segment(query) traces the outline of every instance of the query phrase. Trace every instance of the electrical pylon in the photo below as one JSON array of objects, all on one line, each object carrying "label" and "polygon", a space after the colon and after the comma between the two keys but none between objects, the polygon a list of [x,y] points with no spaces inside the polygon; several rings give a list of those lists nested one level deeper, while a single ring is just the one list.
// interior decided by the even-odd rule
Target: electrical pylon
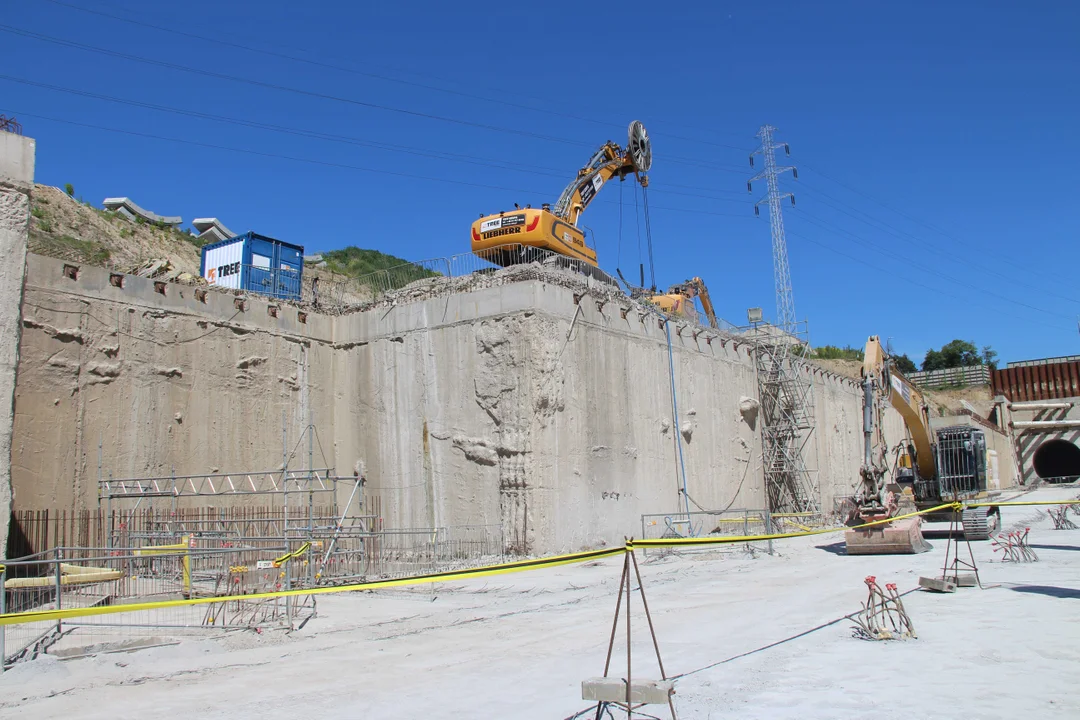
[{"label": "electrical pylon", "polygon": [[777,312],[776,328],[755,328],[756,358],[762,421],[762,460],[769,512],[820,512],[819,493],[805,465],[803,452],[814,430],[812,383],[805,367],[804,353],[808,345],[796,319],[781,205],[782,200],[789,197],[794,207],[794,195],[780,190],[779,176],[789,171],[797,178],[796,167],[777,165],[775,151],[781,149],[790,156],[789,145],[774,140],[775,127],[764,125],[759,130],[761,145],[750,157],[750,165],[754,166],[754,155],[762,155],[765,168],[748,182],[748,190],[752,191],[752,182],[764,179],[767,185],[767,195],[755,204],[755,214],[760,214],[759,207],[765,203],[769,207]]}]

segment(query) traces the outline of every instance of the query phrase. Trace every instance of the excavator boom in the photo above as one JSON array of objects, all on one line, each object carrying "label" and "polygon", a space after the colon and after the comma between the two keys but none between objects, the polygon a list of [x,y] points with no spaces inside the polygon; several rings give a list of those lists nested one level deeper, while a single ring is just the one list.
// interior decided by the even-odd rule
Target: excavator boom
[{"label": "excavator boom", "polygon": [[[862,372],[864,397],[864,449],[860,476],[861,484],[855,499],[856,509],[848,521],[852,526],[903,515],[915,510],[914,487],[918,481],[933,481],[936,477],[933,436],[928,413],[921,393],[893,367],[877,336],[870,336],[865,347]],[[921,534],[920,517],[910,517],[870,529],[853,528],[844,533],[847,554],[907,554],[927,551],[930,547]],[[883,416],[886,401],[904,420],[909,444],[901,445],[894,476],[889,483],[888,448],[884,435]]]}]

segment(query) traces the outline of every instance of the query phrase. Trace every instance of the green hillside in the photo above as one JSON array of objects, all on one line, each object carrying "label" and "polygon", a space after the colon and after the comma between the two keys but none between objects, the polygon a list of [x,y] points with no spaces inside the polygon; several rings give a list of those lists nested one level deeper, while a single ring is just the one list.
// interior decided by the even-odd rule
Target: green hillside
[{"label": "green hillside", "polygon": [[[373,250],[349,246],[344,248],[322,253],[326,268],[332,272],[354,278],[369,280],[371,284],[376,285],[386,290],[399,288],[416,280],[436,276],[440,274],[398,257]],[[379,271],[388,271],[372,278],[366,277]]]}]

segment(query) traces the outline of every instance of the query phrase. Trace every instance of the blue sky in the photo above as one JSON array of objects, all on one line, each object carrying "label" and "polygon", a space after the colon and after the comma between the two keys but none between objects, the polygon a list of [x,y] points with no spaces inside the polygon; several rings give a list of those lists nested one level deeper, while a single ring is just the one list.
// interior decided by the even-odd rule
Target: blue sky
[{"label": "blue sky", "polygon": [[[796,309],[817,344],[860,345],[875,333],[915,359],[957,337],[992,346],[1007,360],[1080,353],[1076,198],[1080,163],[1080,8],[1067,2],[755,3],[462,3],[228,2],[147,3],[130,0],[28,0],[5,5],[0,32],[6,62],[0,76],[0,113],[15,114],[38,143],[37,182],[73,186],[86,201],[122,194],[159,213],[219,217],[236,232],[252,230],[305,245],[310,252],[358,244],[416,260],[468,252],[471,220],[519,204],[552,202],[595,147],[608,139],[624,142],[628,121],[643,120],[655,143],[649,193],[658,286],[702,275],[722,316],[739,325],[752,305],[775,314],[769,224],[752,213],[765,184],[745,192],[757,128],[769,122],[790,145],[800,178],[783,181],[798,200],[785,214]],[[585,215],[604,268],[632,275],[640,260],[633,185],[609,185]],[[72,5],[134,20],[137,24],[74,9]]]}]

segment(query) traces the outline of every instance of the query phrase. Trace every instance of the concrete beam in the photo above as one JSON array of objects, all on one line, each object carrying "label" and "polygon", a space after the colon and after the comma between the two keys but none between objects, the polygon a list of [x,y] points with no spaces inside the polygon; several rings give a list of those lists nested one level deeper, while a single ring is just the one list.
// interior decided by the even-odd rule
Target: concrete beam
[{"label": "concrete beam", "polygon": [[24,284],[30,211],[30,198],[33,187],[36,145],[34,139],[0,131],[0,553],[5,553],[12,506],[11,459],[16,377],[22,328],[21,309]]},{"label": "concrete beam", "polygon": [[1023,402],[1021,403],[1010,403],[1008,407],[1012,411],[1031,411],[1056,409],[1068,410],[1075,406],[1073,402]]},{"label": "concrete beam", "polygon": [[1080,427],[1080,419],[1064,419],[1060,420],[1028,421],[1013,421],[1011,424],[1013,428],[1021,430],[1038,429],[1063,429]]},{"label": "concrete beam", "polygon": [[217,241],[233,238],[237,235],[225,226],[216,218],[197,218],[192,221],[192,225],[199,234],[199,239],[206,239],[213,238]]},{"label": "concrete beam", "polygon": [[106,198],[103,202],[103,206],[108,210],[119,212],[125,212],[130,215],[141,218],[151,223],[162,223],[172,226],[177,226],[183,223],[181,216],[161,216],[151,211],[145,210],[129,198],[125,197],[118,197],[114,198]]}]

